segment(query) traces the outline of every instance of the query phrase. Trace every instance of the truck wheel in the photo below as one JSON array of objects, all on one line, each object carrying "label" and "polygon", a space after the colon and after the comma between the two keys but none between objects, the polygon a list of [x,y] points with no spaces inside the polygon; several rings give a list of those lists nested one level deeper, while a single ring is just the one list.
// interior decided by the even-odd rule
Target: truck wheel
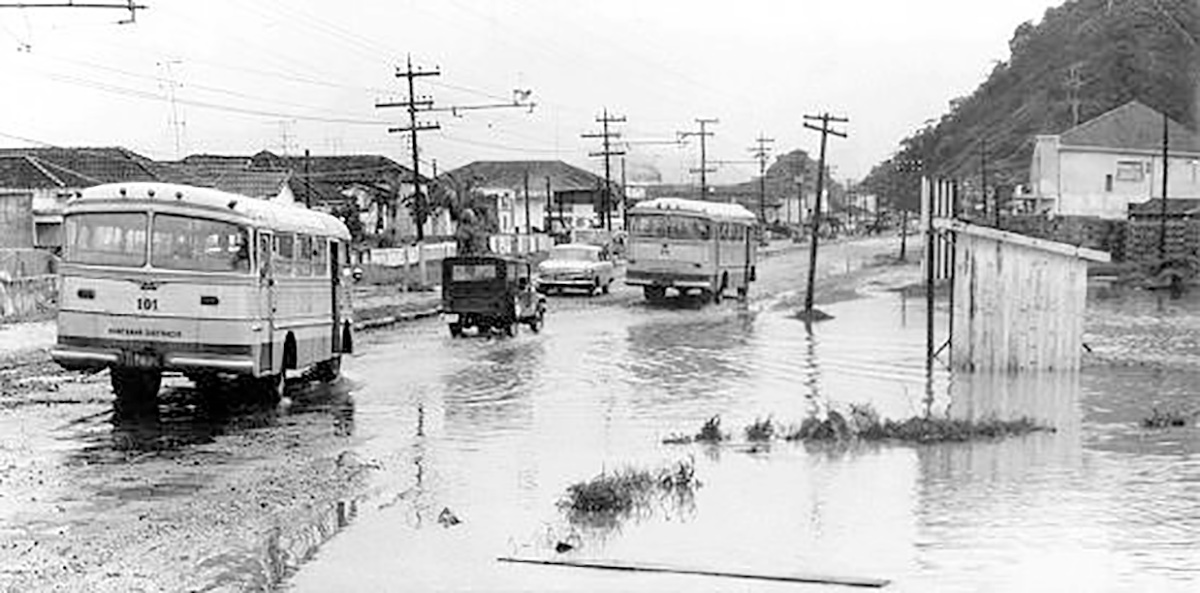
[{"label": "truck wheel", "polygon": [[334,381],[340,376],[341,356],[334,356],[333,358],[317,363],[314,370],[314,375],[317,380],[328,383]]},{"label": "truck wheel", "polygon": [[517,328],[518,324],[513,320],[509,320],[504,326],[504,332],[506,336],[511,337],[515,337],[517,334]]},{"label": "truck wheel", "polygon": [[535,316],[529,321],[529,327],[533,333],[540,333],[544,323],[544,310],[539,310]]},{"label": "truck wheel", "polygon": [[645,286],[643,289],[644,296],[647,301],[654,303],[660,302],[665,299],[666,291],[665,287],[657,286]]},{"label": "truck wheel", "polygon": [[451,337],[456,338],[461,337],[463,332],[461,324],[457,323],[449,323],[448,327]]},{"label": "truck wheel", "polygon": [[150,370],[119,368],[111,368],[110,373],[110,380],[116,399],[114,405],[124,411],[150,408],[156,405],[157,395],[161,385],[161,373],[156,370]]},{"label": "truck wheel", "polygon": [[612,280],[610,279],[608,282],[604,283],[601,289],[602,293],[608,295],[606,294],[610,294],[610,288]]}]

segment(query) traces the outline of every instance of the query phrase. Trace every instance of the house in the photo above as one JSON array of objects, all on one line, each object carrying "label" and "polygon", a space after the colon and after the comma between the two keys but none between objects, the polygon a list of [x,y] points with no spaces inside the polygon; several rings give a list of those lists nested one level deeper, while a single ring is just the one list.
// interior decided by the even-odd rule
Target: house
[{"label": "house", "polygon": [[18,192],[32,195],[33,246],[56,251],[61,247],[62,210],[67,200],[85,188],[103,183],[157,180],[147,158],[120,147],[74,148],[47,147],[43,148],[0,148],[0,192]]},{"label": "house", "polygon": [[1026,201],[1026,210],[1070,216],[1089,216],[1107,219],[1126,219],[1131,204],[1162,197],[1164,124],[1166,129],[1168,151],[1167,164],[1167,199],[1200,198],[1200,135],[1140,102],[1132,101],[1059,134],[1037,136],[1031,164],[1029,191],[1015,199]]},{"label": "house", "polygon": [[[602,226],[604,207],[604,178],[558,160],[548,161],[477,161],[445,173],[454,179],[465,180],[477,191],[493,200],[491,206],[496,216],[497,227],[502,234],[557,231],[562,227],[581,228]],[[620,186],[614,183],[610,194],[612,202],[609,206],[614,228],[620,227],[623,198]]]}]

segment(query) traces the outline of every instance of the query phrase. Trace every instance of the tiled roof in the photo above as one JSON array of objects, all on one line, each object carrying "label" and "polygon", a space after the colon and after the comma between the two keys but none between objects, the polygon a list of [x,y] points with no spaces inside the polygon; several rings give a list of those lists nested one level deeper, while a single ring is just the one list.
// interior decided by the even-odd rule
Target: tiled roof
[{"label": "tiled roof", "polygon": [[[1131,101],[1066,131],[1060,137],[1060,144],[1066,146],[1087,146],[1151,150],[1162,150],[1163,114],[1137,101]],[[1168,118],[1167,123],[1169,149],[1175,151],[1200,152],[1200,136],[1186,127]]]},{"label": "tiled roof", "polygon": [[543,189],[549,176],[553,191],[594,190],[602,187],[605,179],[587,171],[560,161],[553,161],[476,161],[462,167],[449,171],[445,174],[457,178],[475,178],[479,187],[495,187],[517,189],[523,189],[527,171],[531,189]]},{"label": "tiled roof", "polygon": [[[54,180],[53,184],[45,187],[85,187],[102,183],[130,181],[152,181],[157,179],[145,164],[149,160],[126,149],[115,147],[87,148],[52,148],[12,148],[0,149],[0,157],[24,157],[42,171],[43,178]],[[0,178],[0,187],[14,187],[13,183],[17,183],[26,179],[15,178]]]},{"label": "tiled roof", "polygon": [[[398,177],[403,181],[409,181],[412,170],[383,155],[354,155],[322,156],[316,155],[307,157],[277,155],[268,151],[262,151],[249,158],[253,169],[291,169],[297,175],[338,183],[354,182],[359,183],[390,183]],[[422,175],[423,182],[428,180]]]}]

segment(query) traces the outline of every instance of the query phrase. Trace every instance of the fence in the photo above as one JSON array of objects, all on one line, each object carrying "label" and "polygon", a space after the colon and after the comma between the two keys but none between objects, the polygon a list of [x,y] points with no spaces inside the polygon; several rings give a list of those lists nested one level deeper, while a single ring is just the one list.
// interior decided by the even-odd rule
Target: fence
[{"label": "fence", "polygon": [[505,234],[503,235],[492,235],[489,239],[489,249],[495,253],[510,255],[525,255],[549,251],[554,244],[553,238],[546,234]]},{"label": "fence", "polygon": [[55,310],[58,295],[57,260],[51,253],[34,249],[0,249],[0,320],[7,320],[25,318],[51,313]]},{"label": "fence", "polygon": [[409,288],[421,289],[441,284],[441,261],[456,254],[457,246],[452,241],[443,243],[423,244],[393,248],[378,248],[369,250],[361,260],[364,273],[363,281],[372,284],[402,284]]}]

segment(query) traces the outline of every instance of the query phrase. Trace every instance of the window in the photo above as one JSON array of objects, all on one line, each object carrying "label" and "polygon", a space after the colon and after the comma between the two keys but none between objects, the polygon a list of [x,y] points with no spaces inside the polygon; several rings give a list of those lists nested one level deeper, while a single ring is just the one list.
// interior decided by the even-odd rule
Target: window
[{"label": "window", "polygon": [[492,280],[497,277],[497,269],[495,264],[460,264],[453,266],[452,273],[452,280],[456,282],[467,282]]},{"label": "window", "polygon": [[1109,174],[1105,176],[1105,192],[1109,192],[1113,191],[1113,175]]},{"label": "window", "polygon": [[1144,170],[1142,162],[1138,161],[1117,161],[1116,179],[1120,181],[1139,182],[1144,180]]},{"label": "window", "polygon": [[276,275],[285,277],[293,275],[294,239],[293,235],[283,234],[275,236],[275,249]]},{"label": "window", "polygon": [[66,230],[65,257],[66,261],[75,263],[116,266],[139,267],[145,265],[147,228],[147,215],[140,213],[95,213],[91,214],[78,214],[67,217],[65,225]]},{"label": "window", "polygon": [[328,277],[329,266],[328,259],[328,243],[324,238],[318,237],[313,239],[312,262],[311,261],[312,271],[312,275],[322,277]]},{"label": "window", "polygon": [[297,235],[293,267],[295,276],[308,276],[312,275],[311,259],[313,254],[312,238],[304,235]]},{"label": "window", "polygon": [[639,237],[667,238],[682,240],[708,240],[712,238],[713,226],[709,221],[693,217],[685,216],[652,215],[635,217],[631,220],[632,234]]},{"label": "window", "polygon": [[168,269],[215,272],[250,272],[249,230],[232,223],[174,215],[159,214],[154,217],[153,224],[151,264],[155,267]]}]

